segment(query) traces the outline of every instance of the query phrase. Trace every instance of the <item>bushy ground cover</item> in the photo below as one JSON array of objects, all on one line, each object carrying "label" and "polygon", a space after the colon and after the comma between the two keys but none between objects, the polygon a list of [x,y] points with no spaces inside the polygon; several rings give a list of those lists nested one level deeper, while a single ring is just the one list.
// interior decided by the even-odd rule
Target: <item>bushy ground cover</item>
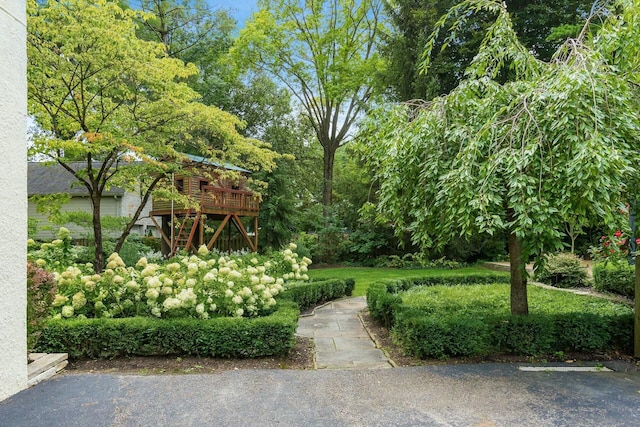
[{"label": "bushy ground cover", "polygon": [[95,273],[91,264],[69,264],[70,237],[68,231],[61,229],[60,238],[53,242],[44,244],[31,255],[36,265],[52,272],[58,290],[52,304],[54,318],[100,318],[146,316],[179,318],[184,317],[197,317],[203,319],[222,316],[251,317],[269,314],[276,305],[276,296],[287,288],[309,280],[306,271],[310,260],[306,258],[299,259],[294,245],[266,257],[252,254],[242,256],[222,255],[208,251],[204,246],[199,249],[198,254],[179,256],[164,262],[149,262],[144,256],[133,266],[127,266],[117,252],[109,256],[105,270],[100,274]]},{"label": "bushy ground cover", "polygon": [[370,288],[367,297],[371,314],[391,327],[394,339],[409,354],[422,358],[445,358],[451,356],[478,356],[501,353],[536,356],[557,352],[606,350],[616,348],[628,353],[632,344],[633,311],[629,307],[602,299],[535,287],[529,287],[530,314],[526,316],[511,316],[509,306],[509,285],[500,283],[454,286],[449,285],[417,286],[417,281],[393,282],[374,283]]}]

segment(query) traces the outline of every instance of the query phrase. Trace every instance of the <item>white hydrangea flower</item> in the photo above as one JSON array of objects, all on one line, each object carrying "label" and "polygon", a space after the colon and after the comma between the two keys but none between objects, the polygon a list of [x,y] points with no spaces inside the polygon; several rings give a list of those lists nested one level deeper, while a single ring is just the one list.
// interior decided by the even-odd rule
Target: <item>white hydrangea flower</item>
[{"label": "white hydrangea flower", "polygon": [[233,297],[234,294],[232,290],[231,289],[227,289],[225,292],[226,297]]},{"label": "white hydrangea flower", "polygon": [[228,288],[233,288],[235,285],[236,284],[232,281],[228,281],[226,284]]},{"label": "white hydrangea flower", "polygon": [[150,288],[158,288],[162,286],[162,284],[158,277],[154,276],[153,277],[149,277],[149,278],[147,282],[147,286]]},{"label": "white hydrangea flower", "polygon": [[124,283],[124,278],[119,275],[116,275],[112,280],[114,284],[120,285]]},{"label": "white hydrangea flower", "polygon": [[185,283],[186,286],[192,287],[196,286],[197,282],[196,279],[190,278],[191,279],[187,279]]},{"label": "white hydrangea flower", "polygon": [[[72,300],[72,306],[74,310],[78,310],[83,307],[84,307],[87,302],[87,300],[83,292],[81,291],[73,295]],[[64,317],[68,317],[70,316],[66,316]]]},{"label": "white hydrangea flower", "polygon": [[209,254],[209,251],[206,245],[201,245],[198,249],[198,255],[203,257]]},{"label": "white hydrangea flower", "polygon": [[238,317],[242,317],[244,313],[244,310],[241,308],[240,308],[235,311],[235,315]]},{"label": "white hydrangea flower", "polygon": [[181,268],[179,263],[174,262],[174,263],[167,264],[165,267],[169,272],[176,272],[180,270],[180,268]]},{"label": "white hydrangea flower", "polygon": [[136,267],[140,268],[144,268],[148,265],[148,261],[146,257],[141,257],[136,264]]},{"label": "white hydrangea flower", "polygon": [[216,264],[216,260],[215,259],[211,259],[207,261],[207,265],[208,267],[212,267]]},{"label": "white hydrangea flower", "polygon": [[163,307],[165,311],[168,311],[174,309],[180,308],[182,304],[181,300],[177,298],[167,298],[163,303]]},{"label": "white hydrangea flower", "polygon": [[159,297],[159,293],[157,289],[153,288],[151,288],[146,291],[145,296],[150,300],[154,300],[158,298]]},{"label": "white hydrangea flower", "polygon": [[231,268],[224,266],[226,267],[221,267],[219,270],[219,274],[223,275],[227,275],[231,272]]},{"label": "white hydrangea flower", "polygon": [[154,264],[149,264],[143,269],[141,273],[140,273],[142,277],[147,277],[154,276],[156,271],[157,266]]},{"label": "white hydrangea flower", "polygon": [[250,259],[250,262],[255,265],[256,264],[258,264],[258,259],[255,257],[254,257]]},{"label": "white hydrangea flower", "polygon": [[205,283],[210,283],[216,280],[216,275],[211,272],[207,272],[203,278],[203,279]]},{"label": "white hydrangea flower", "polygon": [[161,288],[160,293],[164,295],[171,295],[173,292],[173,288],[168,286],[165,286]]},{"label": "white hydrangea flower", "polygon": [[152,314],[157,317],[161,317],[161,311],[159,307],[156,306],[152,308],[151,311]]},{"label": "white hydrangea flower", "polygon": [[217,305],[216,304],[212,304],[209,306],[209,310],[213,312],[215,312],[217,308]]},{"label": "white hydrangea flower", "polygon": [[231,270],[229,274],[232,278],[240,278],[242,277],[242,273],[236,270]]},{"label": "white hydrangea flower", "polygon": [[46,261],[45,260],[40,258],[36,260],[36,264],[37,266],[42,268],[43,267],[46,265]]},{"label": "white hydrangea flower", "polygon": [[291,249],[287,249],[283,251],[284,256],[285,254],[285,260],[286,258],[287,257],[291,257],[293,255],[293,251],[292,253]]},{"label": "white hydrangea flower", "polygon": [[61,313],[62,317],[69,318],[73,316],[74,314],[74,310],[73,306],[69,305],[66,305],[62,307]]},{"label": "white hydrangea flower", "polygon": [[56,294],[52,303],[52,306],[55,307],[63,306],[67,301],[68,303],[69,298],[63,295],[57,294]]},{"label": "white hydrangea flower", "polygon": [[191,263],[187,265],[188,269],[188,274],[191,275],[196,275],[198,272],[199,268],[197,263]]},{"label": "white hydrangea flower", "polygon": [[205,261],[200,261],[198,264],[199,270],[206,270],[208,267],[208,263]]},{"label": "white hydrangea flower", "polygon": [[201,315],[205,312],[205,308],[203,303],[199,303],[201,304],[196,305],[195,309],[197,314]]},{"label": "white hydrangea flower", "polygon": [[251,275],[255,275],[259,273],[258,272],[257,268],[251,267],[251,266],[246,269],[247,273]]},{"label": "white hydrangea flower", "polygon": [[243,301],[242,297],[240,295],[236,295],[232,298],[232,302],[235,304],[241,304]]}]

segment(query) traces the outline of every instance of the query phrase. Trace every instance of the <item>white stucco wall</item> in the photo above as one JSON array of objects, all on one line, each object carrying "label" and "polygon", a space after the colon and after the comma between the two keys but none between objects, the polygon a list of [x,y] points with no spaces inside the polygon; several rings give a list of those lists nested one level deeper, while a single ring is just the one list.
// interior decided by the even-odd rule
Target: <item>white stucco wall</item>
[{"label": "white stucco wall", "polygon": [[3,0],[0,4],[0,59],[0,152],[2,156],[0,163],[0,401],[26,387],[27,378],[26,317],[26,237],[27,203],[26,122],[26,0]]}]

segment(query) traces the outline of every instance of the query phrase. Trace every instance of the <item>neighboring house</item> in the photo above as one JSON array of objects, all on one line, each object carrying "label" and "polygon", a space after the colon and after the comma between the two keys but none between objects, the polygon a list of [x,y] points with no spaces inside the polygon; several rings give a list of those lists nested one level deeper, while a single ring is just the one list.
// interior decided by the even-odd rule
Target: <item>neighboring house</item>
[{"label": "neighboring house", "polygon": [[[48,164],[37,162],[28,162],[28,217],[39,220],[38,227],[37,239],[47,240],[54,238],[59,226],[50,223],[46,216],[37,212],[35,202],[31,200],[31,196],[67,193],[71,196],[71,200],[62,206],[61,212],[84,211],[92,214],[92,207],[87,189],[77,181],[73,175],[58,164]],[[132,217],[141,202],[140,195],[126,191],[121,188],[114,187],[104,191],[101,203],[101,216]],[[151,201],[149,201],[132,230],[132,233],[144,235],[152,234],[158,238],[159,234],[149,216],[151,208]],[[82,238],[88,235],[92,230],[70,224],[65,226],[70,230],[74,238]],[[81,168],[86,167],[86,163],[70,164],[75,168]]]}]

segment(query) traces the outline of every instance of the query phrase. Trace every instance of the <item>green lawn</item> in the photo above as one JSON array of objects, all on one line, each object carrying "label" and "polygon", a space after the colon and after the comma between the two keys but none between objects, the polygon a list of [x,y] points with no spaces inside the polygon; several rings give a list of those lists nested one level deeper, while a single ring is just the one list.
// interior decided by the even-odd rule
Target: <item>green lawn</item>
[{"label": "green lawn", "polygon": [[[342,279],[351,278],[355,280],[355,289],[353,293],[354,296],[361,296],[365,295],[371,283],[380,280],[389,279],[428,277],[436,275],[440,276],[444,275],[451,276],[463,276],[470,273],[483,274],[494,274],[499,273],[491,270],[479,267],[470,267],[453,270],[429,269],[403,269],[360,267],[343,267],[339,268],[312,269],[308,272],[310,278],[315,279],[338,278]],[[503,274],[508,275],[508,273]]]}]

